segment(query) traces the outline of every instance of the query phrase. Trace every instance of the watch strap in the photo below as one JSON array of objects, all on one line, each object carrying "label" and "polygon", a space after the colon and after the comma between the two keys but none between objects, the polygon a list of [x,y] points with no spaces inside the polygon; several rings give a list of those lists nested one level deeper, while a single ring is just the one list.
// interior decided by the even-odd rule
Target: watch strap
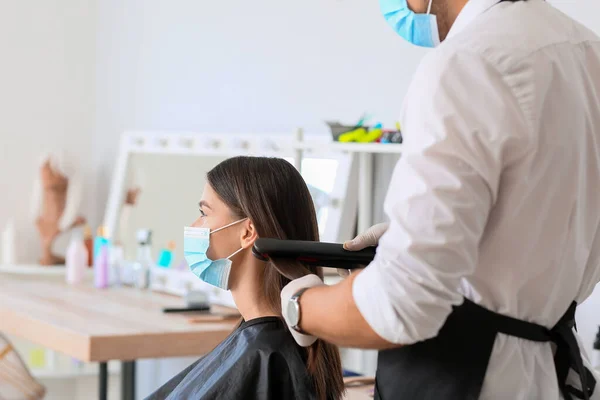
[{"label": "watch strap", "polygon": [[290,300],[291,301],[295,303],[298,311],[298,317],[297,324],[293,326],[291,326],[291,328],[302,334],[306,333],[301,329],[300,325],[302,318],[302,314],[300,304],[300,298],[305,291],[310,288],[305,287],[299,290],[293,295],[292,296]]}]

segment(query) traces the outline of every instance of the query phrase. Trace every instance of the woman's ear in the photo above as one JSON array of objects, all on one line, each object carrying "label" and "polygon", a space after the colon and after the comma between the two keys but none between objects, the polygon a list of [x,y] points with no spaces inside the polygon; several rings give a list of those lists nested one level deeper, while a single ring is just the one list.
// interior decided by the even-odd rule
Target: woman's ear
[{"label": "woman's ear", "polygon": [[253,246],[257,238],[258,240],[258,235],[254,224],[249,218],[244,222],[242,231],[241,244],[242,248],[246,249]]}]

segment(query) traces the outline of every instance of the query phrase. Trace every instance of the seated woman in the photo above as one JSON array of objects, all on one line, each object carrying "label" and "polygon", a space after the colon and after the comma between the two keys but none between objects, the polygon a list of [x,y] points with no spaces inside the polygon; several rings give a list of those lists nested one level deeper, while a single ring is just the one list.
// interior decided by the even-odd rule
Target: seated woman
[{"label": "seated woman", "polygon": [[211,352],[174,377],[148,399],[298,399],[335,400],[340,399],[344,391],[339,353],[336,347],[319,340],[306,349],[297,345],[282,318],[280,292],[290,280],[309,274],[316,274],[322,278],[322,270],[296,261],[280,260],[262,262],[252,255],[252,246],[258,237],[315,241],[319,239],[315,211],[309,191],[299,172],[284,159],[256,157],[235,157],[222,162],[209,172],[200,205],[200,215],[191,228],[185,228],[184,251],[190,268],[201,279],[215,286],[230,290],[243,319],[237,328]]}]

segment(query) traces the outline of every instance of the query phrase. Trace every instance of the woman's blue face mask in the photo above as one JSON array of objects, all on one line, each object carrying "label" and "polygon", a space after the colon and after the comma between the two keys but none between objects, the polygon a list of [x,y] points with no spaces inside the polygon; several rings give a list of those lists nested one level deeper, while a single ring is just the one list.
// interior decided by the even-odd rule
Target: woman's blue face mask
[{"label": "woman's blue face mask", "polygon": [[232,263],[231,258],[243,249],[242,247],[226,258],[212,260],[208,258],[207,253],[210,243],[210,235],[246,220],[248,218],[244,218],[212,231],[208,228],[184,227],[184,257],[190,268],[193,273],[206,283],[225,290],[229,290],[229,279]]},{"label": "woman's blue face mask", "polygon": [[409,7],[406,0],[380,0],[380,8],[383,15],[388,24],[393,28],[396,33],[409,42],[415,45],[423,47],[435,47],[440,43],[439,33],[436,16],[431,14],[431,10],[432,0],[430,0],[427,13],[425,14],[418,14],[412,11]]}]

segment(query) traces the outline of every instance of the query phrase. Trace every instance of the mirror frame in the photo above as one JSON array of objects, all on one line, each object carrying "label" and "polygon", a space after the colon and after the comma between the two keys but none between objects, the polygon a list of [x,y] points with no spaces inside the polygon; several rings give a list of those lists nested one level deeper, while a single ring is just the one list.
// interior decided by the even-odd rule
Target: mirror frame
[{"label": "mirror frame", "polygon": [[357,192],[358,172],[357,155],[353,152],[335,149],[331,144],[331,139],[322,137],[304,138],[303,132],[300,128],[294,135],[286,134],[227,134],[131,131],[124,132],[120,142],[119,151],[104,215],[104,224],[108,229],[109,235],[114,235],[121,207],[124,200],[127,174],[132,154],[173,154],[207,156],[206,155],[231,157],[241,155],[282,157],[292,157],[296,168],[301,171],[302,159],[307,158],[324,158],[337,159],[339,163],[333,190],[330,194],[332,208],[329,211],[321,239],[322,241],[339,242],[350,239],[354,231],[358,206]]}]

